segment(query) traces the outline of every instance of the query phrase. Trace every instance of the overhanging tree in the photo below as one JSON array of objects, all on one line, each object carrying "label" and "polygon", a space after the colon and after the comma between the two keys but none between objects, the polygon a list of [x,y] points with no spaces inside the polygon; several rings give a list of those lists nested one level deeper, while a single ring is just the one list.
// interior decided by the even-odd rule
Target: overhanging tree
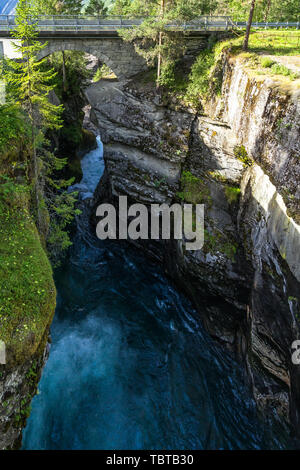
[{"label": "overhanging tree", "polygon": [[[77,16],[81,13],[83,5],[82,6],[83,0],[33,0],[35,9],[38,14],[59,15],[66,15]],[[63,84],[63,88],[66,93],[68,86],[67,80],[66,73],[66,60],[65,53],[66,52],[62,51],[62,60],[63,68],[62,66]]]}]

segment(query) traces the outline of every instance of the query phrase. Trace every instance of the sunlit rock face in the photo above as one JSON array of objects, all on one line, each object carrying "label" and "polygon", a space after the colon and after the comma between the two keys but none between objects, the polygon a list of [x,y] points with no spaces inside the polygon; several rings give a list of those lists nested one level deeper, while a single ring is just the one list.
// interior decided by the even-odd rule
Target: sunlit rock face
[{"label": "sunlit rock face", "polygon": [[[269,372],[275,381],[264,380],[263,384],[258,381],[254,381],[258,400],[263,406],[268,400],[272,406],[277,406],[279,411],[288,416],[289,412],[289,395],[299,383],[298,368],[292,364],[290,351],[292,343],[299,335],[298,317],[299,273],[299,226],[286,214],[286,207],[281,196],[277,191],[267,175],[258,165],[254,164],[244,175],[241,186],[242,193],[239,216],[239,231],[247,242],[246,254],[255,269],[250,299],[251,313],[249,319],[251,361],[255,370],[263,368]],[[278,387],[277,379],[281,382],[282,387]]]},{"label": "sunlit rock face", "polygon": [[300,110],[299,79],[293,83],[288,83],[262,76],[255,76],[246,69],[242,59],[225,57],[223,63],[223,84],[221,97],[213,97],[206,106],[211,117],[227,123],[237,137],[238,144],[244,146],[249,156],[255,160],[270,177],[283,197],[289,213],[299,224],[300,218],[300,195],[299,190],[300,156]]},{"label": "sunlit rock face", "polygon": [[[299,95],[292,90],[285,90],[268,78],[251,76],[240,59],[224,56],[222,66],[222,91],[220,95],[212,94],[205,107],[205,115],[198,116],[189,110],[174,107],[172,103],[161,105],[147,85],[142,85],[140,79],[125,83],[100,82],[87,89],[87,97],[92,106],[91,118],[103,135],[106,170],[95,196],[95,202],[112,199],[119,195],[126,195],[134,202],[176,202],[183,171],[189,171],[198,178],[205,209],[205,243],[202,251],[186,251],[184,242],[172,241],[163,243],[149,242],[142,247],[162,262],[168,273],[193,300],[201,315],[200,300],[205,298],[211,306],[202,318],[208,331],[243,361],[257,401],[264,411],[282,416],[297,427],[300,396],[298,370],[291,362],[291,343],[298,338],[299,287]],[[225,302],[220,309],[220,299]]]},{"label": "sunlit rock face", "polygon": [[178,113],[156,104],[151,100],[142,100],[125,82],[103,81],[93,84],[85,93],[92,107],[91,118],[98,128],[104,145],[104,156],[106,164],[106,171],[110,178],[113,195],[126,194],[133,199],[139,200],[145,203],[171,201],[179,187],[179,183],[181,168],[188,146],[189,131],[183,133],[184,129],[189,130],[193,116],[182,113]]},{"label": "sunlit rock face", "polygon": [[[248,358],[253,375],[254,391],[258,402],[264,408],[267,404],[288,418],[292,417],[295,427],[298,428],[299,384],[299,375],[298,366],[291,364],[291,346],[293,341],[299,337],[299,327],[297,317],[299,313],[299,255],[300,251],[299,200],[300,161],[299,134],[299,112],[300,108],[299,93],[296,86],[265,77],[257,76],[247,70],[242,60],[225,56],[223,60],[223,78],[222,93],[220,97],[213,96],[207,106],[210,116],[225,123],[236,137],[236,154],[243,149],[243,156],[253,160],[252,166],[244,170],[241,183],[241,194],[238,217],[238,230],[246,255],[254,270],[250,295],[249,312],[247,317],[248,343]],[[256,376],[257,371],[263,371],[260,377]]]}]

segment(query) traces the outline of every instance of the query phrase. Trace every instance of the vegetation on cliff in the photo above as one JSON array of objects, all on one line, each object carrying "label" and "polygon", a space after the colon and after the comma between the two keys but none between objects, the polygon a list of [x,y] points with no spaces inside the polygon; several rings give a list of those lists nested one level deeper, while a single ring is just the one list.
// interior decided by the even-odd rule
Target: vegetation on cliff
[{"label": "vegetation on cliff", "polygon": [[[204,102],[208,95],[214,93],[220,95],[221,91],[223,76],[222,56],[223,52],[228,51],[233,55],[242,57],[255,74],[266,74],[274,76],[285,77],[285,79],[292,81],[300,78],[298,74],[293,72],[283,65],[276,63],[276,56],[298,55],[300,52],[300,31],[289,32],[281,31],[259,31],[250,33],[248,53],[242,52],[243,37],[241,36],[218,42],[212,47],[204,50],[199,55],[193,66],[185,87],[180,90],[182,99],[187,103],[191,104],[197,108]],[[264,56],[275,56],[271,59]]]},{"label": "vegetation on cliff", "polygon": [[[66,160],[59,158],[52,152],[48,136],[49,131],[59,130],[62,124],[61,115],[63,106],[52,103],[49,97],[54,86],[53,81],[57,73],[53,69],[45,67],[46,59],[38,60],[37,55],[44,47],[37,39],[37,32],[31,2],[27,0],[20,0],[17,7],[16,23],[17,27],[13,37],[20,40],[20,44],[15,44],[16,48],[23,58],[22,62],[6,60],[3,67],[4,75],[7,85],[7,101],[11,107],[18,107],[20,116],[24,116],[24,125],[28,130],[26,138],[26,146],[17,159],[9,158],[5,169],[8,177],[16,178],[15,167],[19,165],[21,159],[24,171],[18,176],[23,178],[23,183],[28,186],[31,195],[30,208],[42,238],[46,240],[49,254],[56,263],[59,256],[59,252],[65,250],[70,244],[65,227],[71,221],[75,213],[74,205],[76,200],[74,195],[66,193],[65,188],[72,182],[59,178],[59,173],[66,164]],[[15,128],[15,134],[21,121],[16,118],[10,122]]]},{"label": "vegetation on cliff", "polygon": [[45,61],[38,61],[36,57],[43,46],[36,40],[35,24],[30,2],[26,0],[20,0],[17,9],[17,25],[16,38],[22,40],[20,45],[16,45],[24,60],[20,62],[6,60],[1,64],[6,82],[7,104],[0,106],[0,116],[2,124],[0,132],[0,153],[1,157],[0,176],[0,254],[1,278],[0,301],[0,338],[6,345],[8,363],[13,364],[22,362],[35,353],[51,322],[55,307],[55,290],[52,274],[52,270],[48,257],[55,263],[59,260],[61,252],[71,245],[66,227],[72,220],[76,212],[74,206],[76,199],[74,194],[69,194],[65,189],[71,182],[63,179],[60,174],[66,163],[66,159],[58,158],[51,150],[51,144],[48,138],[49,130],[58,130],[61,125],[61,107],[50,102],[49,95],[52,89],[55,71],[44,68]]},{"label": "vegetation on cliff", "polygon": [[21,185],[16,185],[9,180],[1,185],[0,214],[1,219],[0,238],[0,255],[1,277],[0,302],[0,339],[6,343],[7,359],[8,363],[19,363],[24,361],[36,351],[47,328],[51,323],[55,308],[56,298],[51,266],[43,247],[29,209],[29,194],[27,189]]}]

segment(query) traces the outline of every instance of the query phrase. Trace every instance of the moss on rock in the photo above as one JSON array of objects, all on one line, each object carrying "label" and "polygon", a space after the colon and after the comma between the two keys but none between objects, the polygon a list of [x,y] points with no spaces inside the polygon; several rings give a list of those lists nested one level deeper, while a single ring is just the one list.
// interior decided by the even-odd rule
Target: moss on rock
[{"label": "moss on rock", "polygon": [[52,320],[54,314],[56,302],[56,294],[51,265],[43,248],[36,228],[29,211],[29,197],[25,190],[10,193],[9,197],[1,197],[0,204],[0,216],[1,220],[0,233],[0,338],[6,345],[7,362],[9,366],[22,363],[36,352],[48,327]]}]

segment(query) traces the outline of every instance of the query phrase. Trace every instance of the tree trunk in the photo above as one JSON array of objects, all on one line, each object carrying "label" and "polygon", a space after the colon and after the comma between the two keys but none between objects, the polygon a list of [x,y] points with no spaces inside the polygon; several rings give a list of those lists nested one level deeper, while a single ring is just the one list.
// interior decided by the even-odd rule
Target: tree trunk
[{"label": "tree trunk", "polygon": [[[157,88],[159,88],[159,81],[161,73],[161,68],[162,58],[161,53],[159,50],[158,56],[157,73]],[[160,48],[162,44],[162,32],[159,32],[159,39],[158,43],[159,47]]]},{"label": "tree trunk", "polygon": [[[36,149],[35,136],[35,124],[34,111],[33,104],[31,98],[29,98],[29,113],[31,124],[31,129],[32,151],[32,155],[34,175],[34,187],[36,203],[37,219],[37,228],[40,233],[42,225],[41,220],[40,206],[39,191],[39,179],[38,162]],[[29,90],[31,94],[31,87],[29,83]]]},{"label": "tree trunk", "polygon": [[42,226],[40,207],[39,190],[39,178],[38,163],[37,158],[35,141],[34,128],[34,123],[32,123],[32,151],[33,155],[32,155],[34,167],[34,176],[35,182],[34,186],[35,192],[36,205],[37,213],[37,228],[40,234]]},{"label": "tree trunk", "polygon": [[272,0],[268,0],[266,10],[264,17],[264,22],[267,22],[268,17],[270,9],[271,1]]},{"label": "tree trunk", "polygon": [[63,91],[66,92],[67,90],[67,85],[66,72],[65,59],[65,55],[64,51],[62,51],[63,67]]},{"label": "tree trunk", "polygon": [[[37,155],[36,151],[35,134],[35,125],[34,110],[33,103],[31,98],[32,94],[31,77],[31,69],[29,56],[27,54],[26,58],[28,75],[29,79],[28,84],[29,108],[29,116],[31,124],[31,130],[32,150],[32,154],[34,177],[35,180],[34,185],[35,197],[36,201],[37,219],[37,228],[40,233],[41,227],[41,215],[40,211],[39,188],[39,177]],[[26,42],[27,47],[29,42]]]},{"label": "tree trunk", "polygon": [[[159,81],[161,74],[162,57],[160,47],[161,49],[162,43],[162,38],[163,34],[160,30],[159,35],[158,43],[159,49],[158,57],[157,72],[157,90],[159,87]],[[161,0],[161,9],[160,14],[161,20],[164,16],[165,4],[165,0]]]},{"label": "tree trunk", "polygon": [[249,38],[252,22],[254,12],[255,4],[256,0],[252,0],[250,10],[249,15],[246,32],[243,46],[243,50],[246,51],[248,50],[248,44]]}]

